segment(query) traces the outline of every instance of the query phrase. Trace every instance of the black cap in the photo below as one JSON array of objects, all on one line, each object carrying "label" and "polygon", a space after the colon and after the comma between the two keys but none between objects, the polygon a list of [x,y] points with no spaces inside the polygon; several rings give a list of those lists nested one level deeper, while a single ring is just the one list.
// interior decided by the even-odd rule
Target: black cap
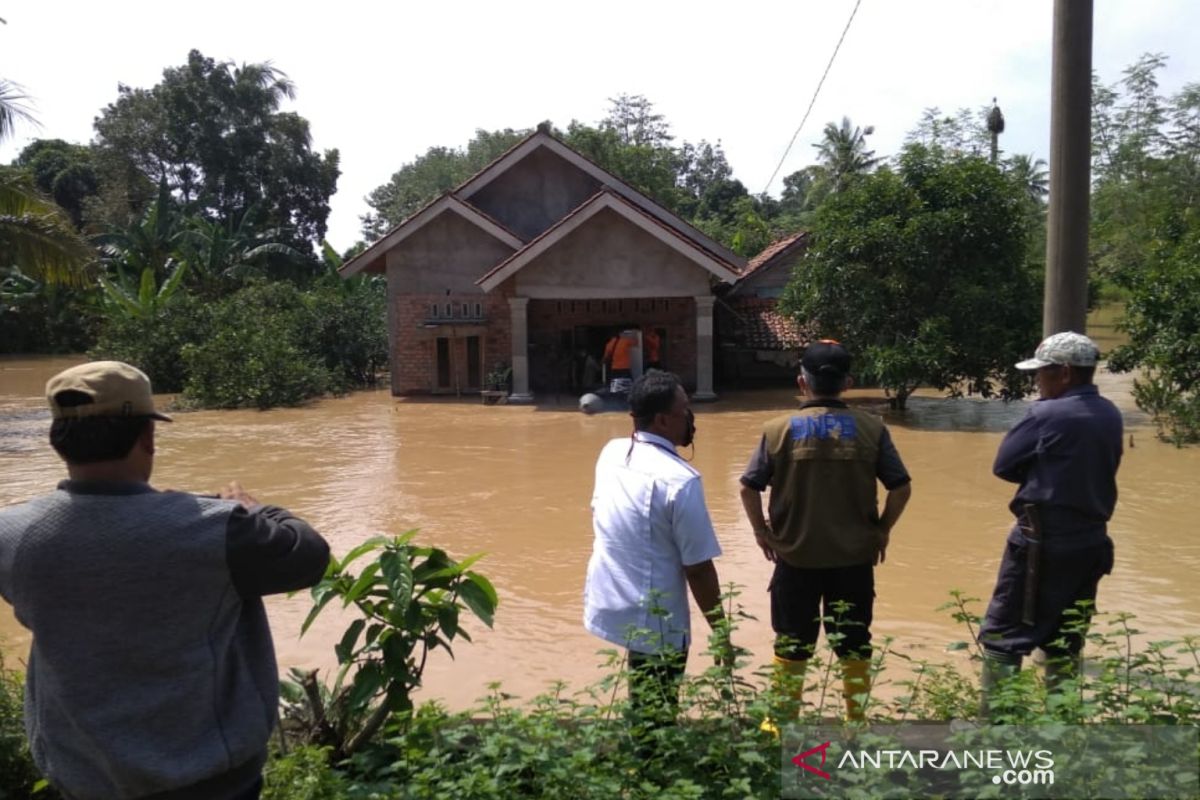
[{"label": "black cap", "polygon": [[851,358],[848,352],[839,342],[829,339],[823,339],[811,343],[806,350],[801,360],[801,367],[814,376],[825,375],[845,376],[850,372]]}]

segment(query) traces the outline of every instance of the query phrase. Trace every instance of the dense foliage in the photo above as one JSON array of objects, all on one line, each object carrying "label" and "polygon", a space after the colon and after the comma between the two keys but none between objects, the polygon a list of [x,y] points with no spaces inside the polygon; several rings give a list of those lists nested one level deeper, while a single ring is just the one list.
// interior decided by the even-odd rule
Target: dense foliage
[{"label": "dense foliage", "polygon": [[[307,121],[278,107],[295,90],[284,74],[270,65],[217,63],[193,50],[185,66],[165,70],[163,81],[149,90],[125,88],[96,121],[97,141],[85,147],[56,140],[37,140],[23,150],[12,167],[0,167],[0,295],[0,352],[81,352],[130,361],[147,371],[158,391],[180,393],[188,406],[266,408],[373,384],[387,364],[384,287],[379,279],[365,276],[342,282],[336,272],[343,259],[321,238],[338,173],[336,150],[320,155],[310,152]],[[28,116],[13,85],[0,81],[0,138]]]},{"label": "dense foliage", "polygon": [[858,377],[881,384],[900,408],[917,385],[1018,398],[1029,385],[1012,366],[1037,338],[1040,303],[1038,274],[1026,263],[1029,215],[1025,190],[1008,174],[981,158],[913,144],[906,147],[895,168],[885,167],[833,194],[818,208],[811,231],[814,243],[789,283],[781,306],[813,326],[821,335],[840,339],[858,354]]},{"label": "dense foliage", "polygon": [[1149,54],[1127,69],[1118,86],[1094,86],[1094,174],[1092,250],[1098,272],[1126,293],[1126,314],[1121,324],[1130,342],[1113,353],[1109,364],[1116,370],[1142,369],[1133,391],[1138,404],[1154,416],[1162,436],[1180,444],[1200,441],[1200,84],[1191,83],[1169,100],[1158,95],[1157,73],[1165,65],[1165,56]]},{"label": "dense foliage", "polygon": [[334,276],[303,290],[287,282],[254,282],[214,302],[186,292],[145,314],[111,315],[93,351],[94,356],[128,361],[148,372],[158,392],[181,392],[184,405],[221,408],[291,406],[326,392],[343,392],[373,383],[387,362],[383,284],[375,278],[360,278],[344,286]]},{"label": "dense foliage", "polygon": [[193,49],[185,65],[164,70],[162,82],[149,89],[120,86],[118,99],[103,110],[96,121],[96,146],[105,157],[130,164],[156,183],[162,179],[190,210],[210,220],[227,224],[237,222],[252,206],[263,206],[267,225],[289,231],[290,245],[314,247],[325,237],[329,197],[334,193],[339,172],[337,150],[313,153],[308,122],[295,113],[278,110],[283,100],[294,97],[294,86],[286,75],[271,65],[218,62]]}]

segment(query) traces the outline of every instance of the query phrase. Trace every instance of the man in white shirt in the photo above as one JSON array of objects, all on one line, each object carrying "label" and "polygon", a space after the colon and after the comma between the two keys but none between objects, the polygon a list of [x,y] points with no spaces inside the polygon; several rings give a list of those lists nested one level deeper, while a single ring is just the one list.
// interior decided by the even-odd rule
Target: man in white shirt
[{"label": "man in white shirt", "polygon": [[633,385],[629,401],[635,428],[631,438],[611,440],[602,451],[596,465],[594,494],[592,500],[594,545],[586,580],[584,623],[588,631],[629,651],[631,701],[635,712],[655,701],[673,716],[691,637],[687,588],[710,623],[715,626],[722,618],[719,578],[712,560],[722,554],[707,510],[699,473],[679,456],[675,447],[690,445],[695,426],[687,395],[675,374],[652,369]]}]

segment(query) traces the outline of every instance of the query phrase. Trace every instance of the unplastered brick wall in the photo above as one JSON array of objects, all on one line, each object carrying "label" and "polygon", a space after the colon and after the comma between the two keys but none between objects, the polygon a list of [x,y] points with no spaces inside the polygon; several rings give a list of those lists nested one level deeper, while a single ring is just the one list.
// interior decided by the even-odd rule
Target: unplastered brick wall
[{"label": "unplastered brick wall", "polygon": [[482,371],[486,375],[500,362],[511,363],[511,315],[507,298],[500,293],[459,295],[399,293],[393,296],[393,307],[391,348],[392,392],[398,395],[429,393],[436,390],[437,371],[436,356],[436,339],[440,336],[452,339],[451,345],[455,350],[452,361],[460,374],[451,378],[451,385],[467,386],[471,383],[466,374],[466,333],[452,332],[449,327],[425,328],[426,323],[451,321],[460,326],[481,326],[486,330],[482,337]]}]

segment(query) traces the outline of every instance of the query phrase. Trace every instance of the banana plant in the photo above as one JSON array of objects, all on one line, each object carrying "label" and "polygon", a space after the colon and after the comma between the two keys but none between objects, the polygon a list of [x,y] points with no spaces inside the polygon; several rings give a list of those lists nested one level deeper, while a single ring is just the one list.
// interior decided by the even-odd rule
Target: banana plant
[{"label": "banana plant", "polygon": [[187,262],[168,259],[168,277],[159,285],[154,267],[143,268],[136,287],[124,271],[118,270],[118,276],[116,281],[102,275],[99,279],[103,300],[108,309],[122,315],[142,319],[151,318],[175,296],[187,271]]}]

